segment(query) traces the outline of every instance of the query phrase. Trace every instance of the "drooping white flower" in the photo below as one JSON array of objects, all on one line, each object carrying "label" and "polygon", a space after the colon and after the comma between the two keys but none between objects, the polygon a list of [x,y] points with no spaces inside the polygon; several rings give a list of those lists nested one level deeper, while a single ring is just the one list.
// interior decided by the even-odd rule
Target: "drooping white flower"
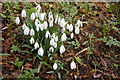
[{"label": "drooping white flower", "polygon": [[36,27],[36,31],[39,31],[40,25],[37,25]]},{"label": "drooping white flower", "polygon": [[53,46],[54,46],[55,42],[53,38],[50,40],[50,45]]},{"label": "drooping white flower", "polygon": [[48,31],[47,30],[45,36],[46,38],[50,37],[50,32]]},{"label": "drooping white flower", "polygon": [[35,18],[35,13],[33,12],[30,17],[31,20],[34,20]]},{"label": "drooping white flower", "polygon": [[37,12],[40,12],[41,8],[42,7],[38,4],[36,7]]},{"label": "drooping white flower", "polygon": [[62,18],[58,17],[58,23],[60,26],[61,19]]},{"label": "drooping white flower", "polygon": [[35,16],[38,18],[39,15],[38,14],[40,13],[36,12],[35,11]]},{"label": "drooping white flower", "polygon": [[41,31],[43,31],[43,24],[40,24],[38,25]]},{"label": "drooping white flower", "polygon": [[73,38],[74,37],[74,33],[71,33],[70,37]]},{"label": "drooping white flower", "polygon": [[27,27],[25,23],[22,25],[22,28],[24,31],[25,27]]},{"label": "drooping white flower", "polygon": [[43,56],[44,52],[43,48],[41,48],[43,47],[39,48],[38,53],[38,55]]},{"label": "drooping white flower", "polygon": [[58,14],[56,14],[55,21],[56,24],[58,19]]},{"label": "drooping white flower", "polygon": [[56,42],[58,41],[58,37],[57,35],[54,39],[55,43]]},{"label": "drooping white flower", "polygon": [[53,21],[50,21],[49,24],[50,27],[53,27]]},{"label": "drooping white flower", "polygon": [[75,30],[75,34],[79,34],[80,31],[79,27],[76,27]]},{"label": "drooping white flower", "polygon": [[44,21],[43,25],[43,29],[45,29],[49,26],[48,25],[47,21]]},{"label": "drooping white flower", "polygon": [[69,28],[69,32],[72,32],[73,30],[73,26],[74,25],[70,24],[68,30]]},{"label": "drooping white flower", "polygon": [[39,45],[37,41],[34,45],[35,50],[36,49],[39,48]]},{"label": "drooping white flower", "polygon": [[54,48],[57,48],[57,42],[54,42],[54,46],[53,44]]},{"label": "drooping white flower", "polygon": [[53,69],[56,70],[58,66],[57,63],[54,63],[53,65]]},{"label": "drooping white flower", "polygon": [[33,37],[31,37],[30,42],[30,44],[34,44],[34,42],[35,42]]},{"label": "drooping white flower", "polygon": [[65,26],[67,22],[66,23],[64,18],[62,18],[60,22],[60,27],[63,27],[61,28],[65,27]]},{"label": "drooping white flower", "polygon": [[18,17],[16,17],[15,22],[17,24],[21,23],[20,22],[20,18]]},{"label": "drooping white flower", "polygon": [[49,17],[53,15],[52,12],[49,12],[48,14],[48,18]]},{"label": "drooping white flower", "polygon": [[70,64],[71,71],[72,70],[76,68],[76,65],[74,61],[73,60]]},{"label": "drooping white flower", "polygon": [[65,52],[65,48],[64,45],[61,45],[60,48],[60,53],[63,54],[61,53]]},{"label": "drooping white flower", "polygon": [[39,19],[36,19],[35,22],[35,26],[39,26],[37,25],[41,23],[40,22]]},{"label": "drooping white flower", "polygon": [[28,35],[30,31],[29,27],[25,27],[24,31],[24,35]]},{"label": "drooping white flower", "polygon": [[33,28],[30,30],[30,36],[36,35],[35,34],[35,32]]},{"label": "drooping white flower", "polygon": [[68,23],[66,29],[70,30],[69,29],[70,25]]},{"label": "drooping white flower", "polygon": [[49,51],[53,53],[54,52],[54,48],[51,46],[49,49]]},{"label": "drooping white flower", "polygon": [[22,18],[23,17],[26,17],[26,12],[24,8],[21,13]]},{"label": "drooping white flower", "polygon": [[44,12],[45,13],[41,13],[39,14],[39,18],[42,22],[44,20],[46,13]]},{"label": "drooping white flower", "polygon": [[61,41],[66,41],[67,37],[65,33],[63,33],[61,37]]}]

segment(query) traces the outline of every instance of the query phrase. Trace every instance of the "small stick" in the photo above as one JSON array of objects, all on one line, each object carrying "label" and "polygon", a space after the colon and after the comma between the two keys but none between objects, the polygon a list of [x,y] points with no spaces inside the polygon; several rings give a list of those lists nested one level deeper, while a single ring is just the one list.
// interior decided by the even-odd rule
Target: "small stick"
[{"label": "small stick", "polygon": [[75,56],[76,57],[77,56],[81,53],[87,50],[89,48],[84,48],[84,49],[78,52]]}]

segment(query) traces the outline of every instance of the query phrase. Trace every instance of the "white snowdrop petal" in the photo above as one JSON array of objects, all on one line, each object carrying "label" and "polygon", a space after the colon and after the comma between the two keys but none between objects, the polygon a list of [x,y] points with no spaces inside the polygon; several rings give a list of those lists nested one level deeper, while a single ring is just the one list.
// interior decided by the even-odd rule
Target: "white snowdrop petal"
[{"label": "white snowdrop petal", "polygon": [[22,28],[23,30],[27,27],[25,23],[22,25]]},{"label": "white snowdrop petal", "polygon": [[20,22],[20,18],[18,17],[16,17],[15,22],[17,24],[21,23]]},{"label": "white snowdrop petal", "polygon": [[37,41],[34,45],[35,50],[36,49],[39,48],[39,45]]},{"label": "white snowdrop petal", "polygon": [[53,69],[56,70],[58,66],[57,63],[54,63],[53,65]]},{"label": "white snowdrop petal", "polygon": [[50,37],[50,32],[48,31],[47,30],[45,36],[46,38]]},{"label": "white snowdrop petal", "polygon": [[38,55],[43,56],[44,52],[43,48],[41,48],[43,47],[39,48],[38,53]]},{"label": "white snowdrop petal", "polygon": [[30,30],[30,36],[36,35],[35,34],[35,32],[33,28]]},{"label": "white snowdrop petal", "polygon": [[35,18],[35,13],[33,12],[30,17],[31,20],[34,20]]},{"label": "white snowdrop petal", "polygon": [[72,70],[76,68],[76,65],[74,61],[73,60],[70,64],[71,71]]},{"label": "white snowdrop petal", "polygon": [[30,42],[30,44],[34,44],[34,39],[35,38],[31,37]]},{"label": "white snowdrop petal", "polygon": [[61,53],[65,52],[65,48],[64,45],[61,45],[60,48],[60,53],[63,54]]},{"label": "white snowdrop petal", "polygon": [[22,18],[23,17],[26,17],[26,12],[24,8],[21,13]]},{"label": "white snowdrop petal", "polygon": [[30,31],[31,30],[27,27],[25,27],[24,31],[24,35],[28,35]]},{"label": "white snowdrop petal", "polygon": [[66,41],[67,37],[65,33],[63,33],[61,37],[61,41]]},{"label": "white snowdrop petal", "polygon": [[73,25],[71,23],[68,29],[69,29],[69,32],[72,32],[73,30]]},{"label": "white snowdrop petal", "polygon": [[53,53],[54,52],[54,48],[51,46],[49,49],[49,51]]},{"label": "white snowdrop petal", "polygon": [[75,34],[79,34],[80,31],[79,27],[76,27],[75,30]]},{"label": "white snowdrop petal", "polygon": [[73,39],[74,37],[74,33],[71,33],[70,37]]},{"label": "white snowdrop petal", "polygon": [[44,21],[43,25],[43,29],[45,29],[49,26],[48,25],[47,21]]}]

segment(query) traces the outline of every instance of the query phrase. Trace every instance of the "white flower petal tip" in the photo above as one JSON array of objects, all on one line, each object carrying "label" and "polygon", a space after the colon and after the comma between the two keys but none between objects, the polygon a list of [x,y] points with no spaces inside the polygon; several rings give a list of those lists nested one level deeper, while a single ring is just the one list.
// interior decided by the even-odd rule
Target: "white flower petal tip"
[{"label": "white flower petal tip", "polygon": [[64,45],[61,45],[60,48],[60,53],[63,54],[61,53],[65,52],[65,48]]},{"label": "white flower petal tip", "polygon": [[71,70],[76,69],[76,65],[74,61],[73,60],[70,64],[70,66]]},{"label": "white flower petal tip", "polygon": [[57,63],[54,63],[53,65],[53,69],[56,70],[58,66]]}]

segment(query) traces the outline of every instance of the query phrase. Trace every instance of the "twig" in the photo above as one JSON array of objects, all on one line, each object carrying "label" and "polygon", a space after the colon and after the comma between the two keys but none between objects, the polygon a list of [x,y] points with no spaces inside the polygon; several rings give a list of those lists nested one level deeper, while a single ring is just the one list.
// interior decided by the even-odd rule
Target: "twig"
[{"label": "twig", "polygon": [[81,53],[87,50],[89,48],[84,48],[84,49],[78,52],[75,56],[76,57],[77,56]]}]

